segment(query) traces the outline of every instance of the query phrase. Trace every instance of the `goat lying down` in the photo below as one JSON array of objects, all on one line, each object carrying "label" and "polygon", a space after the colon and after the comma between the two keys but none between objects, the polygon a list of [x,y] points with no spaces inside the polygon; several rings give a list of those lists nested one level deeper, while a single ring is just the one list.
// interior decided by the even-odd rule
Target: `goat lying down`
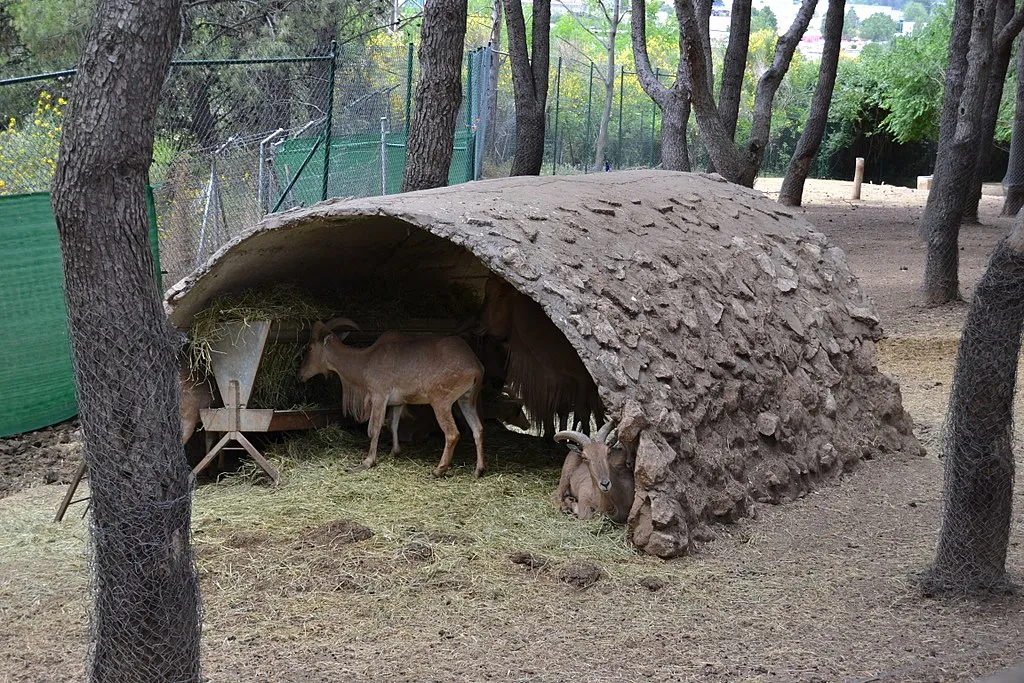
[{"label": "goat lying down", "polygon": [[333,372],[341,379],[344,391],[344,412],[358,421],[368,421],[369,453],[362,464],[365,469],[375,466],[378,440],[387,409],[391,406],[392,455],[398,453],[398,429],[406,405],[430,405],[445,435],[445,445],[440,462],[431,474],[440,478],[450,466],[459,431],[452,414],[452,406],[457,402],[473,434],[477,458],[474,476],[479,477],[485,469],[481,422],[478,409],[483,380],[483,366],[467,343],[459,337],[428,337],[412,338],[395,331],[386,332],[368,348],[353,348],[342,343],[348,332],[336,335],[333,329],[343,327],[358,331],[358,325],[346,318],[337,318],[326,323],[315,322],[299,375],[304,382],[317,375]]},{"label": "goat lying down", "polygon": [[597,514],[605,514],[617,523],[626,523],[634,498],[634,475],[627,458],[627,450],[620,446],[610,448],[606,441],[612,429],[612,422],[603,425],[594,439],[576,431],[560,431],[554,437],[555,441],[564,442],[570,451],[564,463],[558,487],[554,495],[554,504],[564,511],[574,513],[579,519],[588,519]]}]

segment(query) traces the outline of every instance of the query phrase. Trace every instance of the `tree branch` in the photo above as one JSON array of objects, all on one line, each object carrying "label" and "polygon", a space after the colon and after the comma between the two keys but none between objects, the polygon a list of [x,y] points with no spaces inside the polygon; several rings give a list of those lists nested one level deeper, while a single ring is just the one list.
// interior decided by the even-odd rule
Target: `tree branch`
[{"label": "tree branch", "polygon": [[1000,31],[993,42],[993,48],[995,52],[1000,53],[1010,50],[1013,41],[1024,27],[1024,3],[1020,6],[1011,18]]},{"label": "tree branch", "polygon": [[[634,58],[638,79],[645,93],[661,106],[668,101],[669,89],[660,83],[656,77],[652,68],[647,47],[646,24],[646,0],[631,0],[631,7],[633,19],[631,23],[631,40],[634,54]],[[680,58],[680,69],[684,60]]]}]

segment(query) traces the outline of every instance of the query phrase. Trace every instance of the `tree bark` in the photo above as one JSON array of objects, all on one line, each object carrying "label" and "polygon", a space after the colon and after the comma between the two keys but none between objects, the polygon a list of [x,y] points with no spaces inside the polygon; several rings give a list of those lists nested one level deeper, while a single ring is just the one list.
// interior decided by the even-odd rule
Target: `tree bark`
[{"label": "tree bark", "polygon": [[[661,143],[662,147],[662,168],[666,170],[691,171],[686,135],[690,111],[690,76],[684,59],[680,58],[674,84],[669,88],[660,83],[651,65],[647,48],[646,29],[646,0],[631,0],[631,40],[638,79],[643,90],[657,105],[662,113]],[[685,44],[682,34],[679,36],[679,47],[681,55]]]},{"label": "tree bark", "polygon": [[[1011,56],[1012,39],[1000,44],[994,39],[992,65],[987,77],[985,99],[978,138],[977,157],[969,185],[961,222],[975,224],[979,223],[978,211],[982,193],[983,182],[991,161],[993,144],[1005,79]],[[1014,12],[1014,0],[996,0],[996,5],[993,34],[997,35],[1010,21]]]},{"label": "tree bark", "polygon": [[176,347],[157,288],[151,251],[145,192],[153,151],[155,114],[179,30],[181,0],[101,0],[78,66],[63,134],[52,199],[62,249],[66,298],[79,405],[91,491],[94,607],[91,616],[90,680],[114,683],[144,680],[158,682],[199,682],[199,588],[190,545],[191,488],[188,465],[181,445]]},{"label": "tree bark", "polygon": [[837,77],[838,63],[841,50],[842,30],[845,17],[845,0],[830,0],[824,24],[824,44],[819,67],[819,74],[806,124],[796,147],[781,188],[779,202],[788,206],[800,206],[805,183],[809,173],[811,164],[819,149],[825,133],[832,96]]},{"label": "tree bark", "polygon": [[551,4],[550,0],[534,0],[533,7],[532,55],[527,51],[526,30],[521,0],[504,0],[516,113],[516,148],[510,175],[539,175],[543,163],[546,119],[545,112],[548,87]]},{"label": "tree bark", "polygon": [[420,71],[414,98],[415,108],[407,142],[406,163],[401,190],[403,192],[446,186],[453,153],[456,120],[462,98],[462,59],[467,20],[467,0],[426,0],[418,52]]},{"label": "tree bark", "polygon": [[735,135],[742,92],[742,88],[748,52],[751,22],[751,0],[734,0],[731,11],[730,33],[724,61],[719,99],[719,110],[726,132],[731,140],[735,140]]},{"label": "tree bark", "polygon": [[1024,240],[1024,216],[1019,216],[1010,235],[997,245],[987,269],[977,287],[967,315],[957,357],[946,424],[943,518],[934,565],[925,577],[924,588],[930,594],[972,594],[1004,591],[1008,586],[1005,568],[1011,526],[1015,461],[1012,447],[1014,395],[1024,316]]},{"label": "tree bark", "polygon": [[[985,75],[991,64],[993,22],[992,11],[994,0],[959,0],[954,12],[953,37],[950,44],[950,65],[947,75],[935,170],[932,185],[918,229],[926,241],[926,260],[923,290],[924,301],[929,304],[940,304],[959,299],[958,265],[959,261],[958,234],[969,182],[977,156],[976,151],[986,82]],[[962,40],[966,32],[968,37],[966,44]]]},{"label": "tree bark", "polygon": [[770,132],[772,104],[779,86],[790,65],[793,54],[813,15],[817,0],[804,0],[790,28],[778,39],[772,64],[760,78],[756,91],[751,136],[742,150],[734,144],[716,104],[708,83],[709,65],[701,47],[702,40],[692,0],[676,0],[675,4],[680,23],[680,40],[685,43],[683,54],[689,71],[693,106],[705,145],[717,171],[728,180],[748,187],[752,187],[762,161]]},{"label": "tree bark", "polygon": [[1015,216],[1024,204],[1024,79],[1019,76],[1024,73],[1024,46],[1018,46],[1018,74],[1016,90],[1016,106],[1011,138],[1008,167],[1002,182],[1004,190],[1004,203],[1000,214],[1004,216]]}]

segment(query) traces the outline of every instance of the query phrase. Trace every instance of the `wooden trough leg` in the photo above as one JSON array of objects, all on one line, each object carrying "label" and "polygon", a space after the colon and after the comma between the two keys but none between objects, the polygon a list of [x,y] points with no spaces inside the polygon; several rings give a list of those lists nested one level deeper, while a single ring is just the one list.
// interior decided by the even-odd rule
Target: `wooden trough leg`
[{"label": "wooden trough leg", "polygon": [[71,481],[67,492],[58,510],[54,520],[56,522],[61,522],[72,500],[72,498],[80,482],[86,471],[86,463],[84,457]]},{"label": "wooden trough leg", "polygon": [[241,432],[233,432],[234,439],[240,443],[250,455],[272,480],[275,486],[279,484],[279,476],[276,470]]},{"label": "wooden trough leg", "polygon": [[193,469],[191,473],[193,477],[197,476],[200,472],[206,468],[217,454],[232,438],[233,432],[227,432],[218,442]]}]

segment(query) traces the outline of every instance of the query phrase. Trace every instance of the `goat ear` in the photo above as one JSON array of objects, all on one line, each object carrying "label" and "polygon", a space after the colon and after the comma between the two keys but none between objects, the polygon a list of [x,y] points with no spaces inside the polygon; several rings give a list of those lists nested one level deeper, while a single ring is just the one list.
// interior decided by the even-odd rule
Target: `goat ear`
[{"label": "goat ear", "polygon": [[576,442],[567,439],[564,443],[567,448],[571,451],[582,454],[582,450]]},{"label": "goat ear", "polygon": [[318,342],[322,341],[330,331],[318,320],[313,323],[310,335],[311,341]]},{"label": "goat ear", "polygon": [[347,331],[345,331],[340,333],[336,333],[337,338],[338,336],[339,341],[343,341],[351,334],[351,330]]}]

